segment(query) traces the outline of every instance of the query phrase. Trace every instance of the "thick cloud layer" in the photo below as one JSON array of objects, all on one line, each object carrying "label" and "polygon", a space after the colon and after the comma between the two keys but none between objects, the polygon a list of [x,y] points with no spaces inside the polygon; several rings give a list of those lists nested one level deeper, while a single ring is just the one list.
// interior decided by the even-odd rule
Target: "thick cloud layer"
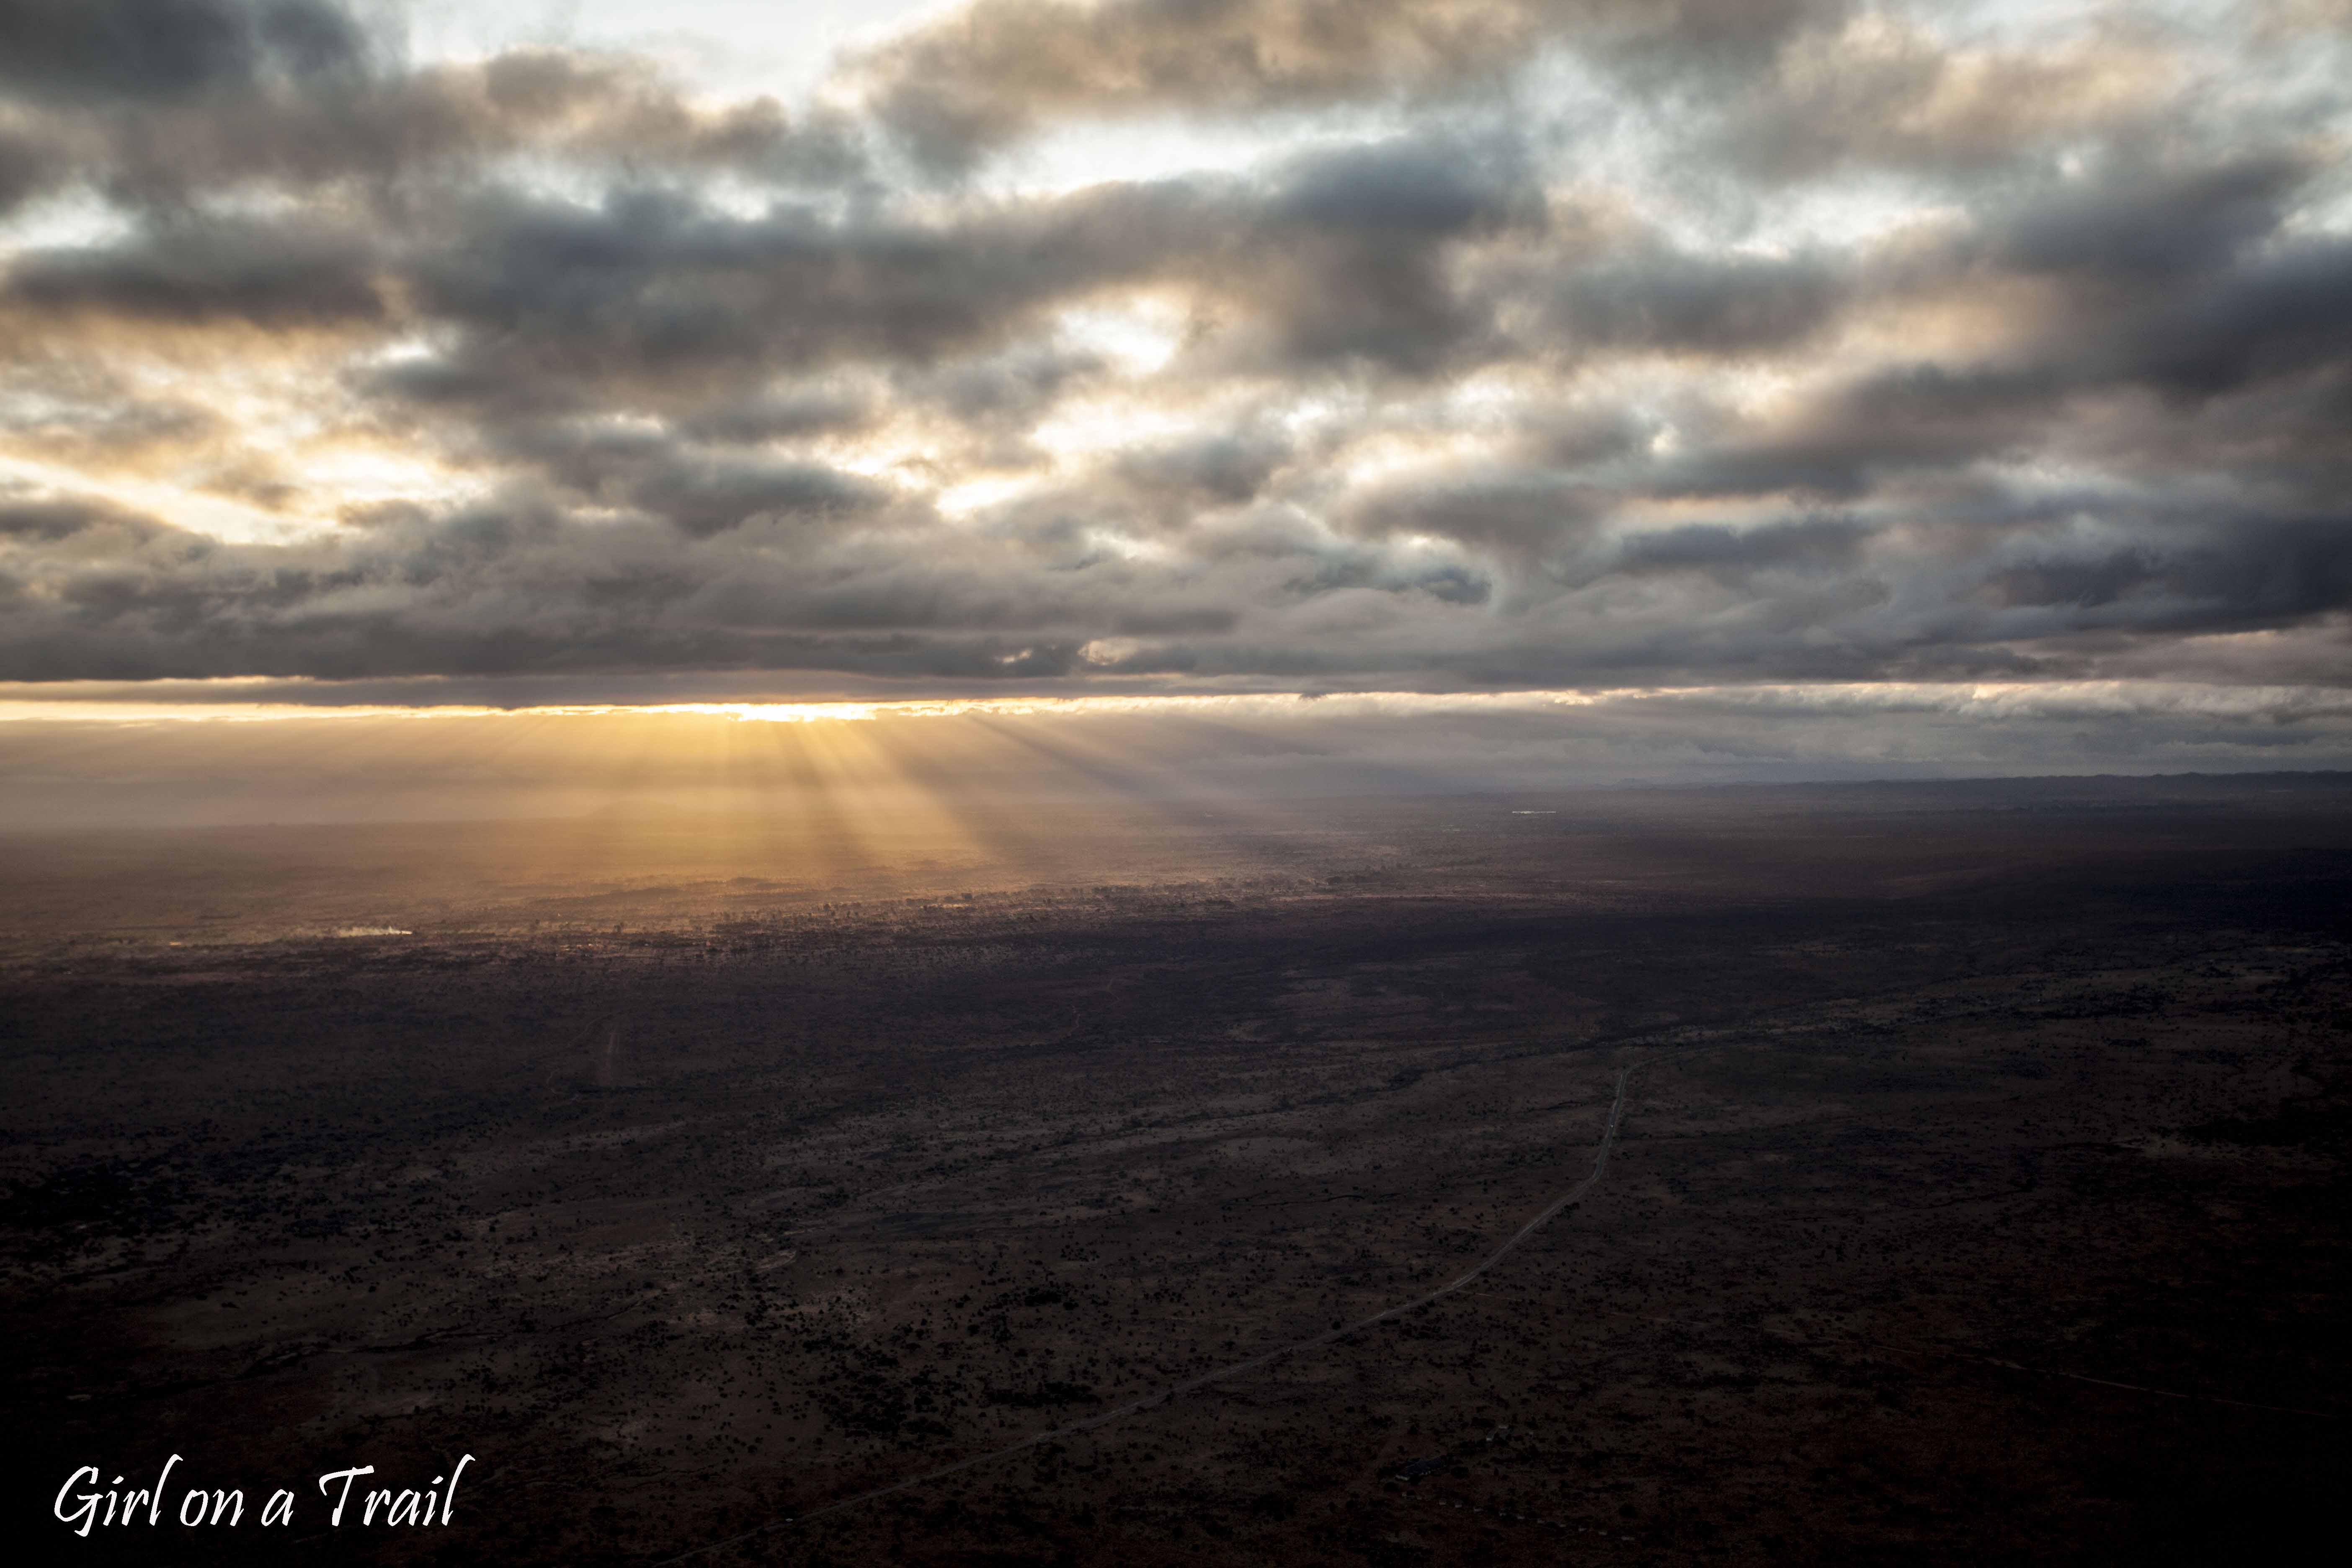
[{"label": "thick cloud layer", "polygon": [[414,58],[380,18],[313,0],[0,1],[0,679],[537,678],[766,671],[781,690],[874,678],[961,690],[1005,679],[1065,687],[1424,689],[2120,678],[2342,685],[2352,663],[2352,44],[2340,6],[2032,8],[1591,0],[986,0],[853,58],[810,104],[712,98],[643,59],[542,47],[461,62]]}]

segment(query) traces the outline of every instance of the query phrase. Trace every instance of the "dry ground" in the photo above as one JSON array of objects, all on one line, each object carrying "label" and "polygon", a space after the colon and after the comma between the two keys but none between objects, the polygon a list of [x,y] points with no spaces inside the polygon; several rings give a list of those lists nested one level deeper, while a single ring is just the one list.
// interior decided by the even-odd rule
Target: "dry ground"
[{"label": "dry ground", "polygon": [[[1423,1312],[1105,1426],[698,1559],[705,1563],[1193,1563],[2280,1562],[2332,1500],[2347,1460],[2346,1115],[2352,1103],[2352,790],[2337,784],[2154,793],[1763,792],[1525,816],[1464,802],[1371,805],[1257,872],[816,906],[728,885],[633,898],[623,931],[545,901],[423,919],[409,937],[221,936],[19,929],[0,988],[7,1196],[0,1210],[12,1515],[35,1546],[78,1562],[649,1562],[999,1446],[1411,1298],[1459,1273],[1589,1170],[1616,1072],[1635,1068],[1621,1142],[1603,1183],[1474,1287]],[[299,1493],[291,1530],[118,1527],[81,1542],[47,1517],[55,1487],[83,1462],[142,1480],[174,1451],[184,1482]],[[311,1477],[351,1463],[418,1487],[477,1455],[449,1528],[330,1531]]]}]

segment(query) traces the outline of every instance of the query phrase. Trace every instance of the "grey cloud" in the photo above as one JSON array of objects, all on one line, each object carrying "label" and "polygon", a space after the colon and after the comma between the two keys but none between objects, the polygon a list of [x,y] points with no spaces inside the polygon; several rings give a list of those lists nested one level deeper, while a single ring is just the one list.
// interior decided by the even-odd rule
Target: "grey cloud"
[{"label": "grey cloud", "polygon": [[379,385],[422,401],[529,411],[561,408],[581,383],[675,401],[720,375],[748,385],[773,376],[869,362],[895,367],[896,387],[979,426],[1018,431],[1070,388],[1105,367],[1097,354],[1026,340],[1045,311],[1108,288],[1166,282],[1193,289],[1223,309],[1224,328],[1201,353],[1269,368],[1356,362],[1426,374],[1487,331],[1487,307],[1447,278],[1443,263],[1454,247],[1544,221],[1539,197],[1508,147],[1436,141],[1391,142],[1296,163],[1267,184],[1200,180],[1097,188],[1048,202],[986,205],[933,220],[782,205],[752,219],[712,212],[679,191],[621,191],[593,209],[484,194],[457,206],[404,264],[408,293],[422,312],[465,333],[445,355],[379,373]]},{"label": "grey cloud", "polygon": [[[1412,561],[1374,552],[1319,552],[1284,582],[1285,592],[1305,605],[1351,591],[1365,590],[1395,600],[1420,595],[1435,603],[1454,606],[1480,606],[1488,604],[1495,593],[1495,578],[1476,565],[1460,561]],[[1285,663],[1305,658],[1323,670],[1344,668],[1345,660],[1301,648],[1286,656],[1261,647],[1255,653]],[[1244,668],[1250,654],[1239,649],[1220,649],[1221,662],[1231,668]]]},{"label": "grey cloud", "polygon": [[226,317],[274,327],[374,320],[384,314],[368,247],[341,236],[281,224],[164,223],[129,243],[106,248],[33,253],[12,263],[0,288],[0,303],[45,311],[89,311],[167,321],[194,322]]},{"label": "grey cloud", "polygon": [[1840,28],[1836,13],[1818,18],[1823,25],[1784,32],[1770,58],[1727,81],[1719,77],[1710,96],[1678,95],[1675,108],[1714,123],[1706,138],[1711,160],[1770,181],[1796,181],[1863,167],[1974,179],[1995,177],[2021,160],[2084,142],[2158,142],[2179,131],[2180,76],[2195,58],[2194,40],[2128,9],[2074,20],[2084,24],[2036,48],[1939,39],[1920,22],[1936,15],[1933,6],[1897,6],[1862,14],[1862,26]]},{"label": "grey cloud", "polygon": [[202,203],[215,188],[250,183],[310,193],[332,184],[352,187],[395,209],[418,188],[464,181],[498,157],[520,152],[611,168],[651,159],[687,174],[726,170],[783,185],[837,187],[860,176],[866,163],[860,130],[841,114],[815,111],[795,120],[770,98],[709,110],[639,59],[554,49],[517,49],[475,64],[409,67],[394,40],[374,35],[346,9],[309,0],[23,0],[0,9],[0,105],[17,110],[0,147],[0,210],[31,194],[79,179],[129,205],[167,211]]},{"label": "grey cloud", "polygon": [[135,536],[153,534],[162,525],[103,503],[78,498],[0,499],[0,536],[17,541],[58,542],[101,528]]},{"label": "grey cloud", "polygon": [[690,538],[704,538],[760,521],[788,522],[803,527],[841,523],[873,514],[889,503],[891,492],[877,483],[813,460],[779,458],[755,447],[702,444],[670,427],[557,418],[518,420],[487,431],[501,457],[530,465],[550,487],[550,495],[574,503],[628,510],[663,520]]},{"label": "grey cloud", "polygon": [[963,169],[1000,143],[1053,119],[1176,110],[1233,113],[1308,109],[1370,98],[1450,93],[1500,79],[1549,40],[1649,70],[1754,68],[1796,29],[1842,13],[1843,5],[1801,0],[1125,0],[1088,7],[1051,0],[981,0],[937,24],[875,50],[860,63],[877,112],[931,165]]},{"label": "grey cloud", "polygon": [[166,108],[114,126],[111,181],[130,193],[178,198],[210,183],[261,179],[303,187],[343,180],[396,193],[405,184],[457,179],[488,160],[522,151],[611,165],[653,159],[685,172],[730,170],[790,184],[831,186],[856,177],[864,165],[856,129],[839,118],[815,114],[795,122],[771,99],[706,110],[636,61],[551,50],[520,50],[479,64],[385,71],[352,83],[304,79],[287,89],[185,109]]},{"label": "grey cloud", "polygon": [[[790,668],[833,663],[885,670],[1032,674],[1066,666],[1083,636],[1038,636],[1040,615],[1111,631],[1118,605],[1040,596],[1021,578],[919,564],[888,551],[802,546],[797,563],[779,561],[761,540],[721,534],[682,552],[665,525],[578,521],[525,491],[439,518],[411,512],[379,516],[355,534],[297,546],[222,545],[104,504],[58,497],[0,506],[0,568],[27,589],[0,637],[0,666],[15,679],[55,679],[68,666],[119,679],[152,678],[174,667],[192,674],[354,675],[648,668]],[[772,474],[757,500],[772,505],[783,478]]]},{"label": "grey cloud", "polygon": [[[1164,637],[1225,633],[1233,630],[1240,617],[1230,606],[1170,605],[1162,607],[1133,610],[1117,616],[1110,625],[1114,634],[1126,637]],[[1137,658],[1125,661],[1132,668],[1140,668]]]},{"label": "grey cloud", "polygon": [[2221,526],[2179,527],[2095,550],[2053,542],[1992,574],[1988,584],[2005,606],[2058,607],[2092,613],[2073,618],[2082,626],[2210,632],[2298,621],[2352,607],[2352,511],[2334,516],[2290,518],[2236,518]]},{"label": "grey cloud", "polygon": [[98,389],[98,395],[52,383],[46,388],[52,395],[28,406],[20,405],[0,415],[0,435],[35,441],[61,458],[131,458],[160,448],[188,447],[225,430],[226,423],[216,414],[185,398],[142,396],[116,387]]},{"label": "grey cloud", "polygon": [[[223,5],[33,7],[54,72],[1,79],[0,205],[80,186],[113,203],[127,238],[17,253],[1,297],[0,477],[1,677],[395,676],[782,669],[953,684],[1125,679],[1427,686],[2174,673],[2232,657],[2212,635],[2263,630],[2298,670],[2325,667],[2347,633],[2352,250],[2321,205],[2340,198],[2338,159],[2240,97],[2179,89],[2177,134],[2143,134],[2164,51],[2141,37],[2114,79],[2074,46],[1967,47],[1809,5],[1230,0],[996,1],[867,58],[874,119],[697,101],[640,61],[558,50],[420,68],[325,11]],[[1380,99],[1390,132],[1227,173],[1014,195],[927,184],[866,146],[904,132],[949,159],[1066,117],[1169,110],[1245,117]],[[318,374],[320,435],[446,469],[404,498],[306,491],[240,451],[244,416],[205,381],[206,354],[229,370]],[[294,544],[236,544],[97,499],[165,484],[322,521]],[[1761,249],[1755,228],[1866,165],[1901,170],[1855,198],[1907,202],[1917,220]],[[1513,84],[1521,63],[1552,47],[1583,55],[1596,107],[1571,135]],[[176,65],[105,47],[102,28],[139,15],[197,41]],[[1097,325],[1131,307],[1171,330],[1172,355],[1140,371]],[[553,160],[581,200],[525,184],[506,154]],[[1810,142],[1770,116],[1811,104],[1843,116]],[[1055,414],[1077,405],[1088,422],[1057,446]]]},{"label": "grey cloud", "polygon": [[2020,453],[2042,431],[2049,403],[2062,388],[2056,377],[2040,369],[1969,368],[1957,371],[1930,363],[1876,371],[1834,390],[1775,427],[1728,426],[1710,440],[1660,461],[1648,482],[1652,492],[1666,498],[1789,495],[1815,500],[1853,500],[1882,483],[1923,470],[1960,468]]},{"label": "grey cloud", "polygon": [[[2053,532],[1976,573],[1881,553],[1871,575],[1853,571],[1872,530],[1846,519],[1798,519],[1746,531],[1702,524],[1621,540],[1538,618],[1495,621],[1494,584],[1475,558],[1400,554],[1295,530],[1234,535],[1169,569],[1100,559],[1040,574],[1023,565],[1024,537],[950,542],[911,518],[858,537],[723,529],[680,546],[665,525],[581,521],[520,491],[499,503],[446,515],[385,515],[347,536],[293,546],[224,546],[102,505],[48,499],[0,508],[0,568],[18,587],[0,647],[0,679],[241,674],[361,676],[696,668],[833,669],[883,677],[1034,678],[1115,665],[1211,677],[1299,672],[1510,684],[1601,678],[1956,676],[2084,668],[2061,643],[2038,660],[2004,645],[2024,633],[2142,637],[2289,623],[2343,609],[2352,590],[2352,553],[2341,519],[2311,519],[2176,535],[2170,547],[2087,550]],[[1698,584],[1622,603],[1607,617],[1578,607],[1613,580]],[[1150,639],[1148,646],[1081,659],[1077,650],[1106,636]],[[1296,615],[1324,617],[1316,637],[1285,629]],[[1338,624],[1325,610],[1369,595]],[[1971,606],[1968,584],[1980,582],[1994,599]]]},{"label": "grey cloud", "polygon": [[1389,487],[1360,499],[1351,510],[1352,522],[1359,531],[1393,534],[1402,532],[1441,535],[1525,563],[1579,538],[1611,510],[1618,497],[1575,478],[1540,469],[1501,468],[1454,474]]},{"label": "grey cloud", "polygon": [[1578,344],[1602,349],[1651,349],[1722,356],[1783,348],[1821,328],[1842,301],[1849,283],[1834,267],[1817,258],[1784,259],[1698,258],[1658,245],[1574,273],[1559,283],[1554,295],[1554,319]]},{"label": "grey cloud", "polygon": [[866,426],[876,414],[873,399],[859,388],[819,384],[746,393],[709,403],[688,413],[679,422],[680,432],[698,440],[753,443],[856,430]]},{"label": "grey cloud", "polygon": [[[2165,301],[2149,311],[2119,357],[2116,371],[2182,395],[2210,396],[2242,388],[2253,380],[2325,372],[2340,375],[2352,357],[2352,243],[2337,238],[2315,238],[2288,243],[2196,294]],[[2343,407],[2342,393],[2322,388],[2317,395]]]},{"label": "grey cloud", "polygon": [[667,520],[687,534],[700,537],[734,528],[758,517],[817,521],[869,513],[885,504],[888,493],[870,482],[816,464],[709,461],[669,463],[648,475],[634,487],[631,498],[640,506]]},{"label": "grey cloud", "polygon": [[44,99],[146,99],[180,97],[222,87],[246,85],[268,71],[313,73],[356,67],[365,57],[365,37],[341,6],[306,0],[14,0],[0,8],[0,89]]},{"label": "grey cloud", "polygon": [[1264,216],[1274,224],[1402,240],[1493,229],[1539,206],[1539,199],[1514,144],[1438,138],[1402,138],[1307,157],[1291,165]]},{"label": "grey cloud", "polygon": [[[1023,569],[1020,549],[950,543],[905,519],[900,539],[719,530],[681,548],[666,524],[574,519],[543,498],[518,489],[497,502],[437,516],[405,509],[381,510],[348,533],[292,546],[226,545],[102,504],[61,498],[18,501],[0,510],[0,570],[25,588],[0,633],[0,679],[151,679],[165,673],[357,676],[661,668],[836,668],[877,674],[1026,679],[1090,668],[1076,650],[1100,637],[1223,637],[1240,616],[1216,591],[1109,560],[1044,575]],[[1173,669],[1194,657],[1181,645],[1137,651],[1127,663]]]},{"label": "grey cloud", "polygon": [[920,363],[1011,334],[1033,309],[1073,290],[1150,274],[1187,249],[1181,231],[1203,204],[1191,186],[1171,184],[1090,193],[1035,212],[1010,209],[950,226],[876,216],[835,219],[803,208],[781,207],[755,220],[717,216],[684,195],[656,191],[619,192],[593,211],[486,196],[462,212],[449,247],[420,256],[411,272],[422,309],[480,334],[480,353],[544,373],[629,374],[735,362],[793,369],[870,355]]},{"label": "grey cloud", "polygon": [[[1655,467],[1646,487],[1664,496],[1793,495],[1850,501],[1892,481],[2007,461],[2068,435],[2077,408],[2133,393],[2176,404],[2263,395],[2274,463],[2332,466],[2322,410],[2339,404],[2333,382],[2352,362],[2352,248],[2331,237],[2283,237],[2281,198],[2294,174],[2266,159],[2153,182],[2137,179],[2068,205],[2044,196],[1937,265],[1949,270],[1894,282],[1856,279],[1850,289],[1969,289],[2008,275],[2057,281],[2063,306],[2045,332],[1981,361],[1942,359],[1878,365],[1768,422],[1724,422]],[[2109,449],[2143,433],[2135,462],[2167,468],[2182,433],[2158,431],[2168,417],[2155,412],[2110,410],[2096,439]],[[1638,310],[1613,317],[1622,325],[1641,321]]]},{"label": "grey cloud", "polygon": [[0,219],[22,204],[56,187],[70,176],[73,165],[69,153],[51,139],[18,128],[0,126]]},{"label": "grey cloud", "polygon": [[1236,248],[1245,267],[1212,274],[1228,299],[1252,313],[1266,339],[1259,354],[1243,359],[1293,368],[1354,362],[1414,375],[1430,374],[1487,335],[1492,302],[1460,286],[1445,265],[1463,247],[1508,232],[1537,233],[1549,222],[1545,204],[1517,146],[1510,142],[1470,142],[1444,135],[1394,140],[1300,160],[1286,170],[1261,208],[1242,211],[1249,238]]},{"label": "grey cloud", "polygon": [[901,392],[938,404],[969,424],[1008,430],[1025,428],[1068,391],[1108,368],[1098,354],[1045,344],[1027,344],[1005,353],[958,362],[929,373],[901,377]]},{"label": "grey cloud", "polygon": [[2267,153],[2178,169],[2122,168],[2103,180],[2056,187],[2030,201],[2006,225],[1995,253],[2000,263],[2024,272],[2058,272],[2141,286],[2166,283],[2226,265],[2252,242],[2276,229],[2294,192],[2314,172],[2305,159]]},{"label": "grey cloud", "polygon": [[1694,524],[1641,533],[1621,541],[1608,559],[1608,570],[1634,574],[1692,571],[1737,578],[1759,570],[1791,569],[1820,573],[1850,566],[1875,529],[1856,520],[1832,516],[1796,518],[1741,531],[1720,524]]},{"label": "grey cloud", "polygon": [[1565,405],[1540,405],[1526,410],[1519,417],[1515,446],[1536,466],[1574,470],[1631,458],[1657,434],[1654,419],[1624,406],[1569,404]]},{"label": "grey cloud", "polygon": [[1178,505],[1233,506],[1251,500],[1294,455],[1293,443],[1277,432],[1259,428],[1237,430],[1190,439],[1136,447],[1120,455],[1114,465],[1119,477],[1141,491],[1167,496]]}]

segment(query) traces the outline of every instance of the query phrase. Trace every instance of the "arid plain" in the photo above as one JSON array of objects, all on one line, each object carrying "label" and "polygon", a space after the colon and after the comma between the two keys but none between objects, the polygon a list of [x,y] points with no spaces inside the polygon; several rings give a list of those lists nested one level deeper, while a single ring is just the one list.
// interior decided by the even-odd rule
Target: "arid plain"
[{"label": "arid plain", "polygon": [[[657,1563],[719,1542],[706,1564],[2276,1562],[2330,1510],[2352,1452],[2345,1171],[2352,1068],[2352,778],[2278,776],[1595,793],[1305,803],[1277,823],[1172,811],[1057,809],[1020,857],[922,852],[812,873],[807,825],[665,819],[15,839],[0,874],[6,1462],[19,1540],[73,1562]],[[1602,1179],[1468,1287],[1430,1305],[1099,1424],[816,1518],[815,1510],[1062,1428],[1424,1295],[1474,1268],[1592,1170],[1620,1081],[1622,1117]],[[245,1490],[242,1526],[69,1528],[48,1515],[76,1466],[142,1483],[174,1452],[183,1483]],[[330,1526],[317,1476],[373,1464],[371,1484],[419,1488],[474,1455],[446,1526]],[[297,1493],[290,1527],[253,1518],[275,1487]]]}]

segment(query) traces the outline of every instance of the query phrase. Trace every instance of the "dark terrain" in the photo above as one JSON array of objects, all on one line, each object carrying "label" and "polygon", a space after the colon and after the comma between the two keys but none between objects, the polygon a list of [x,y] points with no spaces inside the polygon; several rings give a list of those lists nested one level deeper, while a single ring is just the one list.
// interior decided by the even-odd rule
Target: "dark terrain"
[{"label": "dark terrain", "polygon": [[[1428,1308],[1103,1426],[696,1558],[717,1563],[2288,1563],[2333,1523],[2352,1453],[2346,1169],[2352,1103],[2352,777],[2279,774],[1337,803],[1251,826],[1165,814],[1060,812],[1032,859],[917,858],[798,878],[788,826],[709,847],[691,825],[462,827],[8,840],[0,875],[0,1310],[12,1537],[43,1561],[647,1563],[995,1448],[1417,1297],[1461,1274],[1591,1171],[1617,1075],[1633,1069],[1606,1177],[1471,1287]],[[369,1486],[418,1487],[474,1454],[449,1527],[330,1529],[315,1477],[373,1463]],[[50,1505],[78,1465],[143,1484],[177,1451],[165,1521],[72,1534]],[[240,1528],[172,1524],[182,1486],[243,1488]],[[297,1493],[290,1529],[254,1518],[276,1486]]]}]

